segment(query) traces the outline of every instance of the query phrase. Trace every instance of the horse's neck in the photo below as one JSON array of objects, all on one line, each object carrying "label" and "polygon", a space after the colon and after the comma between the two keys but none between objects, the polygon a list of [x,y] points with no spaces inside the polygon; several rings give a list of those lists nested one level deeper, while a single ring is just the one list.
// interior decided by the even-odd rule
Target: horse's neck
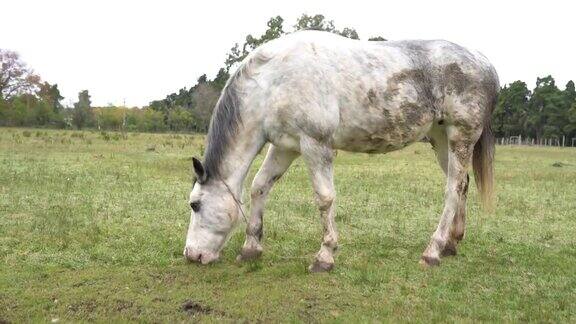
[{"label": "horse's neck", "polygon": [[230,188],[237,197],[240,197],[242,192],[242,188],[245,178],[254,159],[258,153],[262,148],[264,144],[264,140],[262,136],[256,135],[257,132],[253,129],[240,128],[232,146],[230,144],[230,149],[225,155],[221,169],[220,177]]}]

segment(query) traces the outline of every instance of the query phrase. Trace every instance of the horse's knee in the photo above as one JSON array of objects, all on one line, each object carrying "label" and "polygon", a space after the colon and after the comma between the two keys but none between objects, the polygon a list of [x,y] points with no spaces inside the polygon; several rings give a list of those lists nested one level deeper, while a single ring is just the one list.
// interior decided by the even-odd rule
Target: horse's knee
[{"label": "horse's knee", "polygon": [[318,208],[322,211],[328,210],[332,205],[335,199],[335,193],[330,191],[325,191],[327,192],[317,193],[317,200]]}]

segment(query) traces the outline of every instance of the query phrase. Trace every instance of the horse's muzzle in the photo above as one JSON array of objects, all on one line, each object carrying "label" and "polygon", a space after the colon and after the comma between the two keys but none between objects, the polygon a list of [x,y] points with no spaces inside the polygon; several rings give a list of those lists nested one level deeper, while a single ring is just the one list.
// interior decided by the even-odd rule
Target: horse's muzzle
[{"label": "horse's muzzle", "polygon": [[204,264],[208,264],[214,262],[218,260],[219,256],[217,253],[214,253],[206,251],[201,251],[197,249],[191,248],[187,246],[184,250],[184,255],[187,260],[191,262],[199,263]]}]

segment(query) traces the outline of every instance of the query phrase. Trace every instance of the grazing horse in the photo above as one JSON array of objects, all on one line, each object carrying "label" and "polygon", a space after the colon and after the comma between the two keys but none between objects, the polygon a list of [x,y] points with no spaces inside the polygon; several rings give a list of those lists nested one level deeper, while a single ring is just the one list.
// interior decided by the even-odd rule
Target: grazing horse
[{"label": "grazing horse", "polygon": [[283,175],[295,158],[301,155],[309,171],[323,227],[323,240],[309,271],[330,271],[333,267],[338,237],[335,221],[335,190],[333,178],[334,150],[370,153],[384,153],[400,149],[427,136],[434,149],[439,163],[447,178],[444,207],[438,226],[419,262],[427,266],[438,265],[442,256],[456,254],[456,244],[464,237],[467,189],[469,183],[468,170],[472,163],[480,195],[485,203],[489,203],[492,195],[494,142],[489,124],[499,88],[498,75],[484,55],[443,40],[424,41],[420,40],[372,42],[348,39],[331,33],[316,31],[303,31],[288,35],[260,46],[247,57],[228,81],[215,107],[208,134],[204,161],[193,158],[193,168],[197,178],[190,195],[191,217],[184,254],[187,259],[204,264],[217,260],[237,220],[244,215],[240,202],[243,184],[251,163],[266,143],[270,143],[266,157],[252,184],[250,214],[247,221],[246,238],[238,260],[254,259],[262,254],[262,222],[265,200],[274,183]]}]

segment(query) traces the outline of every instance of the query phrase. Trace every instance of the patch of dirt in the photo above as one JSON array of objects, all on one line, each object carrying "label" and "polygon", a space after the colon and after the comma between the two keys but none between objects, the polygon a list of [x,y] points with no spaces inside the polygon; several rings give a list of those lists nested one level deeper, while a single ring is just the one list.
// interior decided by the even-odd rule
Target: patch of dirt
[{"label": "patch of dirt", "polygon": [[96,310],[98,305],[97,304],[94,300],[84,300],[86,301],[82,301],[72,304],[68,305],[68,311],[74,313],[92,313]]},{"label": "patch of dirt", "polygon": [[116,300],[116,308],[115,306],[116,311],[122,312],[124,310],[130,309],[134,307],[134,306],[133,302],[129,301],[121,300]]},{"label": "patch of dirt", "polygon": [[568,166],[570,165],[562,162],[556,162],[551,165],[554,167],[561,167]]},{"label": "patch of dirt", "polygon": [[182,305],[181,309],[185,312],[192,315],[199,314],[209,314],[213,312],[213,309],[207,306],[204,306],[197,302],[192,300],[186,300]]}]

